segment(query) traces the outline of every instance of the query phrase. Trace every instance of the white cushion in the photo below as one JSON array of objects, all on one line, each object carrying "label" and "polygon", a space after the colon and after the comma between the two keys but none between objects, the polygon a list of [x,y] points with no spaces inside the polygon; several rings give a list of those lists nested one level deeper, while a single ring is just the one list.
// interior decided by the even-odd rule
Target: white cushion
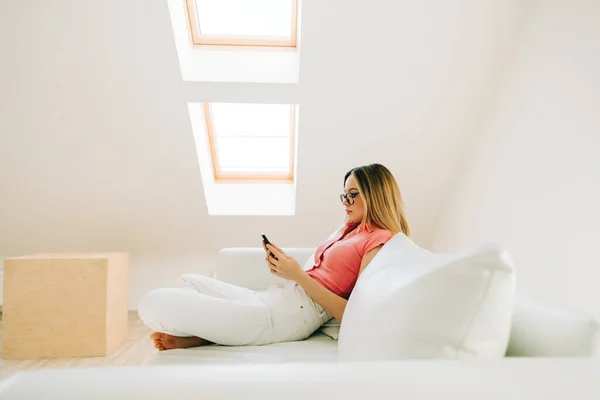
[{"label": "white cushion", "polygon": [[491,358],[504,357],[509,339],[514,301],[515,283],[512,262],[507,251],[496,245],[481,246],[471,251],[453,254],[436,254],[419,247],[400,232],[387,242],[361,275],[349,299],[344,315],[340,331],[338,347],[340,360],[356,361],[423,358],[454,359],[468,357],[480,357]]},{"label": "white cushion", "polygon": [[166,351],[155,352],[153,357],[148,360],[150,364],[164,365],[187,364],[230,364],[253,363],[257,364],[268,363],[313,362],[337,362],[337,341],[321,333],[317,332],[305,340],[279,343],[257,346],[232,346],[210,345],[186,349],[177,349]]},{"label": "white cushion", "polygon": [[[600,323],[589,314],[582,311],[551,303],[522,294],[517,294],[512,321],[510,339],[506,355],[508,357],[600,357]],[[339,337],[341,323],[336,319],[332,319],[318,330],[336,341]],[[384,323],[377,325],[382,329]]]},{"label": "white cushion", "polygon": [[565,306],[561,306],[520,294],[517,298],[514,311],[510,340],[506,356],[555,357],[575,357],[600,356],[600,331],[598,322],[590,315],[582,311],[569,308]]}]

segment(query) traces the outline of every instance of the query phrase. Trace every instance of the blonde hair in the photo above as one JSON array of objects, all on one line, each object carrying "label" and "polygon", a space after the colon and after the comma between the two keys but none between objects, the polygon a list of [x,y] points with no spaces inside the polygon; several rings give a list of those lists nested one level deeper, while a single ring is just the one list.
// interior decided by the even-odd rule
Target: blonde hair
[{"label": "blonde hair", "polygon": [[368,228],[374,225],[378,227],[389,231],[395,234],[401,232],[407,236],[410,236],[411,231],[405,215],[403,200],[397,183],[391,172],[384,166],[380,164],[371,164],[354,168],[347,173],[344,178],[344,186],[348,178],[352,175],[356,181],[357,185],[365,207],[365,213],[359,227],[364,227]]}]

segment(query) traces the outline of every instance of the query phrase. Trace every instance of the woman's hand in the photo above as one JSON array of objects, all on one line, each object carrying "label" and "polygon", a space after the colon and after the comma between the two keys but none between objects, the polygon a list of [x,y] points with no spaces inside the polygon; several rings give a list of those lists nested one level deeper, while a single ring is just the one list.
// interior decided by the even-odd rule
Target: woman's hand
[{"label": "woman's hand", "polygon": [[[296,282],[302,278],[306,273],[297,261],[293,258],[289,256],[282,250],[278,247],[272,244],[266,245],[267,255],[267,262],[272,273],[282,278]],[[270,256],[272,252],[276,257]]]}]

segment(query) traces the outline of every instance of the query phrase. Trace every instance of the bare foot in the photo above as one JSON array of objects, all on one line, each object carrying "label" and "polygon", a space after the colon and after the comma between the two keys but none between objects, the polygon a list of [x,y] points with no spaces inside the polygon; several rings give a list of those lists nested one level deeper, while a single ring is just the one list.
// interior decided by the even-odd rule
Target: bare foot
[{"label": "bare foot", "polygon": [[152,332],[150,336],[154,343],[154,347],[160,351],[179,348],[185,349],[186,348],[197,347],[205,345],[212,344],[213,343],[198,337],[193,336],[189,337],[183,337],[175,336],[160,332]]}]

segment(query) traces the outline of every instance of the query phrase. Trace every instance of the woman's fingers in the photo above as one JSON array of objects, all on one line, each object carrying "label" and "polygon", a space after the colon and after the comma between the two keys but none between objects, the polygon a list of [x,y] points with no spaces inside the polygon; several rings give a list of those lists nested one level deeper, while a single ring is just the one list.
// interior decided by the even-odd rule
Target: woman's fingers
[{"label": "woman's fingers", "polygon": [[261,241],[262,246],[266,254],[269,255],[269,250],[267,248],[266,243],[265,245],[264,241]]},{"label": "woman's fingers", "polygon": [[276,275],[278,274],[278,270],[277,266],[273,265],[274,264],[269,263],[269,268],[271,273]]},{"label": "woman's fingers", "polygon": [[282,254],[285,255],[286,253],[280,248],[278,246],[271,243],[272,247],[273,247]]},{"label": "woman's fingers", "polygon": [[285,253],[284,253],[271,244],[268,244],[267,247],[275,256],[277,258],[282,258],[282,256],[285,256]]},{"label": "woman's fingers", "polygon": [[267,258],[267,260],[271,268],[276,267],[278,264],[278,259],[277,259],[270,255],[268,255]]}]

